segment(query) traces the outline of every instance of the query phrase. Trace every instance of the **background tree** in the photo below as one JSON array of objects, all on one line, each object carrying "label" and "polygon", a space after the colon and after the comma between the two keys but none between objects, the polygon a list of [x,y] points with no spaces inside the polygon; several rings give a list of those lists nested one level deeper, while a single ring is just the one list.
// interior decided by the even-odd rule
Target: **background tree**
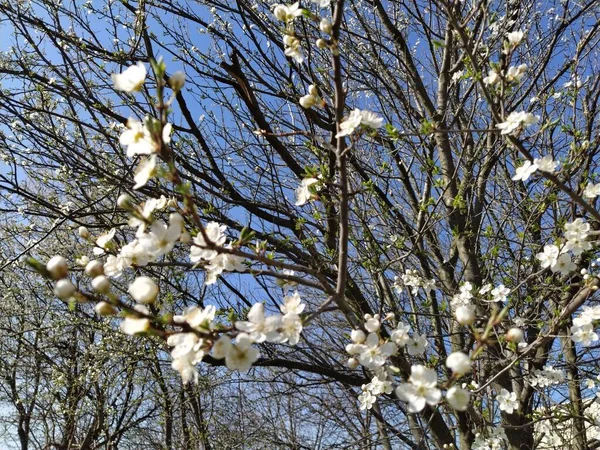
[{"label": "background tree", "polygon": [[[103,334],[122,319],[95,319],[91,310],[103,297],[92,293],[90,277],[74,269],[74,258],[91,257],[96,238],[112,228],[117,233],[100,258],[111,277],[112,301],[131,317],[133,302],[127,293],[133,278],[145,273],[160,285],[159,301],[149,307],[150,337],[120,346],[136,356],[94,357],[111,375],[100,388],[86,381],[81,395],[123,396],[130,385],[135,395],[124,407],[147,433],[130,433],[146,443],[179,448],[245,446],[261,448],[565,448],[588,449],[597,445],[594,379],[597,375],[595,238],[600,216],[594,204],[597,191],[598,2],[482,2],[414,1],[304,2],[301,10],[241,0],[188,2],[1,2],[3,31],[12,36],[1,57],[2,201],[5,214],[2,266],[14,289],[32,282],[31,296],[50,310],[59,330],[46,351],[17,319],[11,319],[5,362],[7,397],[21,415],[14,391],[29,404],[38,402],[36,388],[55,362],[93,353],[99,326]],[[185,308],[216,306],[218,323],[229,328],[260,301],[272,317],[295,288],[306,305],[300,342],[294,346],[271,342],[259,344],[261,355],[248,373],[227,372],[213,352],[200,363],[201,383],[173,389],[164,338],[182,330],[203,336],[207,354],[214,340],[175,321]],[[129,257],[126,270],[113,270],[125,246],[141,235],[128,222],[133,206],[165,196],[165,202],[144,218],[148,235],[159,220],[174,224],[170,213],[180,212],[188,237],[147,264]],[[44,262],[56,252],[68,258],[81,304],[54,302],[18,261],[27,253]],[[210,251],[206,231],[210,221],[225,225],[231,248],[215,247],[220,258],[238,256],[246,262],[211,281],[212,257],[190,262],[190,251]],[[153,155],[129,157],[118,138],[146,115]],[[141,62],[150,72],[139,93],[115,91],[111,76]],[[59,413],[43,422],[62,427],[56,435],[83,445],[90,426],[73,424]],[[367,350],[346,344],[363,345],[360,330],[376,334],[373,350],[386,351],[386,372],[369,363]],[[145,173],[139,167],[158,157],[158,172],[135,191]],[[468,364],[444,364],[457,351],[469,355]],[[410,389],[434,373],[438,379],[415,394]],[[470,391],[468,407],[452,395],[458,388]],[[98,424],[101,408],[93,409],[80,420]],[[28,320],[40,326],[39,312],[22,306]],[[139,363],[153,376],[127,375]],[[21,366],[22,346],[36,349]],[[25,378],[14,375],[16,368],[35,367]],[[77,227],[85,226],[92,237],[75,238]],[[225,375],[229,381],[214,389],[206,386]],[[429,393],[427,406],[417,404],[424,390]],[[67,364],[65,378],[82,369]],[[56,442],[53,433],[46,433],[43,446]],[[382,347],[390,338],[400,350]],[[67,394],[46,404],[77,398]],[[167,71],[154,61],[163,56]],[[132,200],[116,202],[126,192]],[[161,133],[170,122],[172,135]]]}]

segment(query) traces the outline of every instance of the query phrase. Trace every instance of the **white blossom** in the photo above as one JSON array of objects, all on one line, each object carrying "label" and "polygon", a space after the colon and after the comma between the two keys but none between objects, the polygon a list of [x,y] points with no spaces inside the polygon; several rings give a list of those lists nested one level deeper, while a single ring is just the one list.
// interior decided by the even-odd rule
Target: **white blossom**
[{"label": "white blossom", "polygon": [[526,181],[538,168],[537,164],[533,164],[527,159],[523,164],[523,165],[517,168],[515,174],[512,178],[512,180],[517,181],[521,180],[522,181]]},{"label": "white blossom", "polygon": [[412,338],[407,341],[406,346],[409,355],[413,356],[418,355],[422,355],[425,351],[429,344],[427,340],[426,335],[421,335],[415,334]]},{"label": "white blossom", "polygon": [[441,392],[437,387],[437,373],[433,370],[420,365],[413,365],[411,368],[411,375],[407,383],[402,383],[397,387],[395,392],[399,399],[408,403],[408,413],[416,413],[422,411],[427,403],[432,406],[440,402],[441,396]]},{"label": "white blossom", "polygon": [[279,336],[277,329],[281,323],[281,316],[275,316],[265,317],[264,306],[262,303],[257,303],[252,306],[247,315],[248,321],[237,321],[234,326],[239,330],[248,333],[250,338],[253,342],[261,343],[267,340],[272,341],[276,340]]},{"label": "white blossom", "polygon": [[508,414],[512,414],[515,410],[519,408],[519,403],[517,399],[517,396],[515,392],[510,392],[505,389],[501,389],[500,394],[497,395],[496,400],[498,401],[500,409]]},{"label": "white blossom", "polygon": [[259,357],[259,350],[251,346],[253,340],[245,333],[239,333],[235,339],[235,344],[232,345],[225,358],[226,367],[232,370],[247,371],[251,366]]},{"label": "white blossom", "polygon": [[556,170],[559,163],[553,159],[549,154],[541,158],[534,158],[534,165],[537,165],[538,169],[543,172],[550,173],[554,173]]},{"label": "white blossom", "polygon": [[517,129],[522,126],[529,126],[534,124],[539,121],[539,117],[527,112],[521,111],[523,112],[513,112],[509,114],[506,118],[505,122],[499,123],[495,126],[500,129],[502,135],[510,134]]},{"label": "white blossom", "polygon": [[129,93],[140,91],[145,81],[147,70],[145,66],[142,62],[138,62],[136,65],[131,66],[121,73],[111,75],[114,85],[114,90],[123,91]]},{"label": "white blossom", "polygon": [[302,206],[307,203],[312,199],[313,195],[309,187],[312,186],[319,182],[319,178],[310,177],[302,179],[300,186],[295,190],[296,199],[295,206]]},{"label": "white blossom", "polygon": [[[201,260],[210,260],[216,257],[219,253],[215,250],[206,248],[207,247],[207,243],[202,233],[199,233],[193,240],[194,245],[191,247],[190,254],[190,260],[193,262],[197,262]],[[220,225],[215,222],[209,222],[205,228],[206,235],[211,244],[217,246],[222,246],[226,240],[226,235],[224,234],[227,229],[227,225]]]},{"label": "white blossom", "polygon": [[[123,333],[130,335],[146,332],[150,329],[151,324],[150,319],[134,315],[130,313],[120,324],[120,328]],[[149,310],[145,306],[141,305],[135,305],[133,309],[136,311],[146,315],[150,315]]]},{"label": "white blossom", "polygon": [[460,411],[465,411],[467,410],[471,395],[469,391],[457,386],[453,386],[446,392],[446,399],[449,405],[454,409]]}]

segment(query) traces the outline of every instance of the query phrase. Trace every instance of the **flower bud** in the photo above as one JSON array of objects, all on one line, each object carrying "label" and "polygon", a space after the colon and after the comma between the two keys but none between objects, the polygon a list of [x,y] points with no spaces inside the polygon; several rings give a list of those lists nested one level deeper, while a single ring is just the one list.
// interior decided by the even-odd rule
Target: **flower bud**
[{"label": "flower bud", "polygon": [[446,362],[446,366],[451,369],[455,373],[461,375],[468,373],[471,369],[471,361],[468,355],[461,352],[454,352],[447,357]]},{"label": "flower bud", "polygon": [[318,91],[315,85],[314,84],[310,84],[308,90],[309,94],[315,97],[318,97]]},{"label": "flower bud", "polygon": [[94,291],[100,294],[106,294],[110,292],[111,284],[109,280],[106,276],[102,275],[99,275],[94,278],[91,283],[92,287]]},{"label": "flower bud", "polygon": [[283,41],[286,46],[291,47],[297,47],[300,43],[300,41],[295,37],[291,35],[287,35],[287,34],[283,37]]},{"label": "flower bud", "polygon": [[88,264],[90,260],[88,256],[87,255],[83,255],[75,260],[76,264],[82,267],[84,267]]},{"label": "flower bud", "polygon": [[90,236],[89,230],[84,226],[80,226],[78,229],[78,233],[80,237],[84,239],[88,239]]},{"label": "flower bud", "polygon": [[322,18],[324,19],[321,19],[319,27],[322,32],[327,34],[331,34],[332,30],[332,26],[330,21],[326,18]]},{"label": "flower bud", "polygon": [[68,272],[68,266],[65,258],[59,255],[56,255],[49,260],[46,265],[46,269],[50,274],[53,279],[58,280],[66,277]]},{"label": "flower bud", "polygon": [[104,269],[103,265],[100,261],[96,260],[91,260],[85,267],[85,273],[89,276],[93,278],[97,277],[104,274]]},{"label": "flower bud", "polygon": [[328,45],[327,41],[321,38],[320,38],[316,41],[315,45],[316,43],[317,48],[322,49],[324,49],[328,47]]},{"label": "flower bud", "polygon": [[461,306],[456,309],[455,314],[456,319],[459,324],[466,326],[473,324],[475,320],[475,314],[471,306]]},{"label": "flower bud", "polygon": [[131,210],[133,207],[133,205],[131,197],[127,194],[122,194],[118,197],[117,202],[117,206],[122,209],[127,210]]},{"label": "flower bud", "polygon": [[316,98],[313,96],[309,94],[304,96],[299,99],[299,102],[302,107],[306,109],[310,108],[316,104]]},{"label": "flower bud", "polygon": [[97,303],[94,309],[97,314],[101,316],[110,316],[115,315],[117,311],[114,307],[114,306],[107,302],[102,301],[98,303]]},{"label": "flower bud", "polygon": [[352,355],[361,353],[361,346],[356,344],[347,344],[345,348],[346,352]]},{"label": "flower bud", "polygon": [[356,329],[351,331],[351,339],[354,343],[358,344],[362,344],[366,339],[366,335],[365,332],[359,329]]},{"label": "flower bud", "polygon": [[524,341],[524,333],[521,329],[517,328],[512,328],[510,329],[509,329],[505,336],[506,340],[509,342],[515,343],[517,344]]},{"label": "flower bud", "polygon": [[287,17],[287,8],[283,5],[277,5],[274,10],[274,15],[277,19],[281,21],[285,21]]},{"label": "flower bud", "polygon": [[75,294],[76,290],[75,286],[72,283],[68,278],[64,278],[57,281],[54,288],[54,294],[59,298],[65,300],[71,297]]},{"label": "flower bud", "polygon": [[135,279],[133,283],[129,286],[128,293],[133,297],[136,302],[144,304],[149,304],[154,302],[158,294],[158,287],[154,281],[150,277],[142,276]]},{"label": "flower bud", "polygon": [[349,368],[352,369],[354,369],[358,367],[359,365],[359,361],[355,358],[349,358],[347,363]]},{"label": "flower bud", "polygon": [[169,77],[168,83],[169,81],[169,86],[175,91],[179,91],[184,86],[185,82],[185,73],[182,71],[178,71]]}]

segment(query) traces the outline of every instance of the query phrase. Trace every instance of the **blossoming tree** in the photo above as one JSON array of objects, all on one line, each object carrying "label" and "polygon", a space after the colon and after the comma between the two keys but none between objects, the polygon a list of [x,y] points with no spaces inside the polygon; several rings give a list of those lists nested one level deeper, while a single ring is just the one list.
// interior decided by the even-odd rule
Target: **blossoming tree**
[{"label": "blossoming tree", "polygon": [[[598,444],[600,416],[594,406],[598,371],[595,325],[599,319],[596,237],[600,229],[597,113],[600,84],[597,49],[600,33],[597,2],[358,1],[324,0],[293,3],[205,0],[192,4],[172,0],[70,5],[47,1],[2,3],[14,39],[0,59],[0,73],[6,82],[0,94],[4,169],[0,173],[5,208],[36,237],[3,263],[4,271],[23,263],[51,284],[53,295],[76,312],[93,312],[122,333],[159,345],[184,385],[195,386],[205,366],[244,382],[259,400],[267,393],[298,403],[283,413],[285,433],[269,444],[284,448],[447,448],[474,449],[591,448]],[[42,250],[47,237],[67,229],[83,248],[80,255],[68,248],[52,257]],[[200,445],[210,448],[209,430],[199,422]],[[301,416],[302,432],[291,437]],[[235,402],[239,392],[220,401]],[[189,436],[180,447],[192,448]]]}]

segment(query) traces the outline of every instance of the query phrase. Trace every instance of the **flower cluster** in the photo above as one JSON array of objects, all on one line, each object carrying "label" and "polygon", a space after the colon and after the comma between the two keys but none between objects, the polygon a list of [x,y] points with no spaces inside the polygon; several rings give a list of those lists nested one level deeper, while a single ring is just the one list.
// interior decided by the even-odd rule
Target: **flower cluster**
[{"label": "flower cluster", "polygon": [[522,64],[518,66],[511,66],[506,73],[506,74],[502,71],[498,71],[494,68],[490,69],[487,76],[483,78],[483,82],[487,85],[493,85],[500,81],[503,77],[508,83],[519,83],[525,74],[528,68],[527,64]]},{"label": "flower cluster", "polygon": [[589,346],[593,343],[599,340],[598,334],[594,330],[593,322],[600,320],[600,307],[599,305],[592,307],[588,306],[584,306],[577,317],[573,319],[573,325],[570,330],[572,340],[577,343],[580,343],[585,346]]},{"label": "flower cluster", "polygon": [[398,293],[402,293],[404,287],[411,287],[411,294],[416,295],[418,292],[419,288],[423,288],[426,291],[428,291],[435,288],[435,280],[431,279],[426,279],[420,276],[417,270],[406,269],[405,273],[399,277],[397,275],[394,279],[394,288]]},{"label": "flower cluster", "polygon": [[505,119],[505,121],[497,124],[496,127],[501,130],[502,135],[510,134],[519,129],[535,124],[539,121],[539,117],[527,112],[522,111],[520,112],[511,112]]},{"label": "flower cluster", "polygon": [[497,426],[495,427],[489,427],[487,430],[488,437],[483,436],[481,433],[476,433],[475,440],[472,445],[472,450],[502,450],[506,448],[506,444],[508,440],[504,430],[502,427]]},{"label": "flower cluster", "polygon": [[512,178],[512,180],[517,181],[525,181],[534,173],[538,170],[542,172],[550,173],[554,173],[559,163],[553,160],[551,156],[547,155],[541,158],[535,158],[533,162],[526,160],[523,165],[517,168],[515,174]]},{"label": "flower cluster", "polygon": [[322,101],[318,94],[318,90],[314,84],[310,84],[308,91],[308,94],[300,98],[299,101],[300,105],[307,110],[313,106],[317,105]]},{"label": "flower cluster", "polygon": [[569,252],[576,256],[586,251],[591,249],[591,243],[587,240],[590,230],[590,224],[579,218],[574,221],[565,225],[565,236],[566,241],[562,247],[552,244],[544,246],[543,252],[538,253],[536,257],[542,268],[550,268],[553,273],[559,272],[563,275],[567,275],[574,271],[577,267],[568,253]]},{"label": "flower cluster", "polygon": [[296,18],[302,15],[304,10],[299,6],[299,2],[289,5],[277,4],[274,9],[274,14],[277,19],[284,22],[286,26],[286,30],[283,39],[285,47],[284,52],[286,56],[291,57],[298,63],[300,64],[304,62],[304,58],[300,44],[300,40],[295,36],[293,23]]},{"label": "flower cluster", "polygon": [[565,374],[563,370],[557,369],[550,365],[545,365],[542,370],[535,370],[533,374],[530,376],[529,380],[532,386],[546,387],[554,385],[561,383],[565,378]]},{"label": "flower cluster", "polygon": [[221,225],[215,222],[209,222],[204,229],[204,233],[199,233],[193,240],[193,244],[190,251],[190,261],[195,263],[204,262],[206,271],[205,285],[209,285],[215,283],[219,275],[225,271],[233,272],[231,271],[241,272],[245,271],[245,267],[242,263],[244,258],[225,252],[223,253],[218,251],[219,248],[230,250],[233,248],[231,243],[225,244],[227,238],[225,234],[227,227],[226,225]]},{"label": "flower cluster", "polygon": [[[351,334],[352,343],[346,346],[346,351],[352,356],[347,363],[353,369],[361,365],[366,369],[371,370],[375,375],[370,383],[362,386],[362,392],[359,396],[360,409],[370,409],[375,402],[378,395],[388,394],[392,391],[393,377],[397,370],[390,370],[386,365],[389,359],[395,355],[404,346],[410,356],[422,355],[429,344],[425,335],[418,335],[410,336],[410,325],[400,322],[392,332],[389,340],[382,339],[379,334],[382,324],[380,316],[365,314],[364,330],[354,329]],[[412,365],[411,374],[407,382],[399,384],[395,391],[399,399],[408,402],[408,412],[420,412],[426,404],[433,405],[438,404],[442,397],[441,391],[437,386],[437,372],[422,365]],[[470,393],[462,387],[455,385],[449,388],[446,395],[446,400],[451,407],[460,411],[466,410],[470,399]],[[446,363],[447,367],[451,369],[455,378],[467,374],[471,369],[471,359],[459,351],[448,356]]]}]

